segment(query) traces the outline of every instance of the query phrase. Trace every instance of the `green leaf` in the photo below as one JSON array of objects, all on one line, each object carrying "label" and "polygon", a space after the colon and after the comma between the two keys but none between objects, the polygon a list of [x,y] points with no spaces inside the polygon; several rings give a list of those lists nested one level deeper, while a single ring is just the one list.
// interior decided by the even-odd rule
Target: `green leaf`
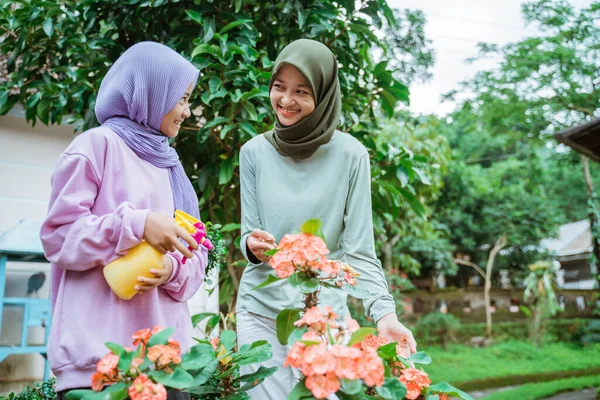
[{"label": "green leaf", "polygon": [[194,21],[201,25],[203,24],[203,19],[202,14],[196,11],[190,10],[185,10],[186,14]]},{"label": "green leaf", "polygon": [[[232,362],[236,363],[241,366],[263,362],[272,358],[272,348],[271,344],[264,341],[257,341],[249,348],[251,349],[244,348],[244,351],[240,351],[239,353],[232,355]],[[258,345],[256,344],[261,343]]]},{"label": "green leaf", "polygon": [[294,329],[288,337],[288,346],[292,346],[296,341],[301,340],[303,334],[307,332],[308,328],[305,326]]},{"label": "green leaf", "polygon": [[225,225],[220,229],[222,233],[223,232],[227,232],[236,231],[240,229],[241,228],[241,224],[237,223],[230,223]]},{"label": "green leaf", "polygon": [[202,42],[206,43],[208,42],[214,37],[215,33],[215,22],[214,18],[207,18],[203,20],[204,36]]},{"label": "green leaf", "polygon": [[126,352],[125,348],[121,345],[116,343],[110,342],[106,342],[105,345],[108,348],[116,355],[120,357],[121,357],[122,354],[126,353]]},{"label": "green leaf", "polygon": [[167,327],[169,328],[164,329],[161,331],[152,335],[148,342],[147,347],[148,348],[149,348],[155,345],[159,345],[160,344],[165,345],[168,343],[168,339],[172,336],[176,328],[172,327]]},{"label": "green leaf", "polygon": [[[193,382],[190,387],[200,386],[207,382],[210,378],[217,370],[220,360],[216,359],[211,362],[198,372],[192,374],[193,378]],[[190,391],[192,393],[188,388],[186,391]]]},{"label": "green leaf", "polygon": [[51,18],[47,18],[44,22],[43,25],[43,29],[46,34],[49,38],[51,38],[54,32],[53,21]]},{"label": "green leaf", "polygon": [[431,182],[429,178],[426,174],[425,172],[418,168],[413,168],[413,171],[418,175],[421,182],[426,185],[431,185]]},{"label": "green leaf", "polygon": [[217,394],[222,392],[222,389],[220,388],[208,385],[209,386],[194,386],[196,387],[186,389],[186,392],[202,396],[206,394]]},{"label": "green leaf", "polygon": [[221,35],[234,28],[240,25],[247,23],[251,23],[253,21],[250,19],[241,19],[232,22],[228,24],[219,31],[220,36]]},{"label": "green leaf", "polygon": [[298,382],[289,395],[288,394],[287,400],[297,400],[314,399],[314,397],[309,389],[306,388],[305,384],[305,380],[303,379],[302,381]]},{"label": "green leaf", "polygon": [[389,378],[385,378],[384,384],[380,387],[376,388],[377,393],[385,399],[390,400],[404,399],[407,392],[405,385],[401,382],[395,377],[391,377]]},{"label": "green leaf", "polygon": [[322,225],[322,221],[319,219],[309,219],[302,224],[300,229],[302,233],[306,233],[309,234],[314,235],[316,236],[318,232],[320,232]]},{"label": "green leaf", "polygon": [[396,348],[398,343],[396,342],[392,342],[394,343],[389,343],[379,347],[377,351],[378,355],[382,358],[386,360],[395,359],[397,355],[397,350]]},{"label": "green leaf", "polygon": [[233,157],[232,159],[231,157],[224,160],[221,165],[219,177],[219,185],[223,185],[227,183],[231,180],[233,176],[234,168]]},{"label": "green leaf", "polygon": [[132,360],[134,359],[136,355],[136,351],[129,351],[131,352],[124,351],[126,352],[122,353],[119,359],[118,368],[119,369],[123,371],[129,371],[131,364]]},{"label": "green leaf", "polygon": [[8,99],[8,91],[1,91],[0,94],[0,108],[2,108],[6,103]]},{"label": "green leaf", "polygon": [[257,286],[252,289],[252,290],[256,290],[267,286],[275,282],[277,282],[285,278],[279,278],[273,275],[268,275],[267,279],[264,282]]},{"label": "green leaf", "polygon": [[69,391],[65,396],[67,400],[75,400],[79,399],[84,400],[124,400],[129,398],[127,392],[128,388],[125,383],[116,383],[116,384],[106,387],[103,391],[99,392],[95,392],[90,390],[77,390]]},{"label": "green leaf", "polygon": [[347,346],[351,346],[362,341],[367,336],[374,333],[376,328],[364,327],[360,328],[354,332],[353,333]]},{"label": "green leaf", "polygon": [[194,379],[191,374],[190,374],[182,368],[176,368],[172,373],[168,373],[164,371],[152,371],[148,372],[148,376],[155,381],[162,384],[167,387],[171,388],[180,389],[184,389],[192,385],[194,381]]},{"label": "green leaf", "polygon": [[362,381],[359,379],[350,380],[346,379],[342,379],[341,382],[341,390],[345,393],[351,395],[360,393],[362,388]]},{"label": "green leaf", "polygon": [[260,366],[256,372],[240,376],[238,379],[241,382],[251,382],[259,380],[261,381],[270,376],[274,374],[279,368],[277,367],[272,367],[268,368],[264,366]]},{"label": "green leaf", "polygon": [[205,329],[205,333],[209,334],[211,332],[219,325],[220,318],[219,315],[215,315],[211,317],[210,318],[207,323]]},{"label": "green leaf", "polygon": [[263,252],[263,255],[264,254],[271,257],[275,255],[280,249],[274,248],[275,249],[268,250]]},{"label": "green leaf", "polygon": [[211,344],[207,343],[200,343],[196,345],[191,347],[190,350],[182,355],[182,361],[180,367],[186,370],[197,370],[201,369],[205,367],[210,363],[215,360],[215,352]]},{"label": "green leaf", "polygon": [[408,359],[410,361],[417,364],[430,364],[433,360],[424,352],[422,350],[411,355]]},{"label": "green leaf", "polygon": [[251,137],[255,137],[257,134],[257,133],[254,127],[248,122],[245,121],[241,123],[240,126],[242,129],[244,131],[250,135]]},{"label": "green leaf", "polygon": [[226,351],[230,351],[235,346],[236,340],[236,334],[234,331],[230,330],[226,330],[221,333],[220,338],[219,346],[223,346],[224,347]]},{"label": "green leaf", "polygon": [[287,345],[288,338],[295,328],[294,323],[295,322],[300,319],[300,309],[285,309],[279,313],[276,319],[276,325],[277,337],[281,345]]},{"label": "green leaf", "polygon": [[240,10],[242,5],[242,0],[234,0],[235,6],[235,12],[236,14],[239,13]]},{"label": "green leaf", "polygon": [[194,328],[201,322],[205,319],[212,316],[217,315],[217,314],[210,312],[204,312],[206,313],[202,313],[196,314],[191,317],[192,323],[192,325]]},{"label": "green leaf", "polygon": [[293,287],[299,290],[304,294],[313,293],[319,289],[320,283],[319,279],[316,277],[309,278],[305,273],[296,272],[288,278],[288,283]]},{"label": "green leaf", "polygon": [[473,398],[468,394],[458,389],[451,385],[446,382],[441,382],[430,386],[430,392],[441,393],[445,393],[453,397],[458,397],[463,400],[473,400]]},{"label": "green leaf", "polygon": [[424,206],[418,198],[413,194],[409,191],[403,188],[398,188],[404,198],[409,204],[412,210],[420,217],[424,219],[427,219],[426,211]]}]

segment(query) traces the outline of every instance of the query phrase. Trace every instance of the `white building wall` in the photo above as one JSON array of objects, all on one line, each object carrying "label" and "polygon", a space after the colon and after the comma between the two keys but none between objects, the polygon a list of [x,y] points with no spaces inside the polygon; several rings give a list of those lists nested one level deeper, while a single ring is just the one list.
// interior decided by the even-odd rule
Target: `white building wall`
[{"label": "white building wall", "polygon": [[[75,135],[71,126],[58,126],[48,127],[39,123],[32,128],[18,110],[0,118],[0,233],[9,229],[25,218],[41,221],[45,218],[50,194],[50,179],[59,156],[67,147]],[[31,355],[10,356],[0,364],[0,395],[14,390],[29,382],[43,380],[44,358],[38,354]],[[48,278],[39,293],[41,297],[48,297],[49,264],[41,263],[9,263],[7,267],[8,273],[6,287],[6,296],[24,296],[27,288],[27,280],[32,273],[45,271]],[[6,345],[20,340],[22,310],[8,307],[4,309],[2,328],[0,335],[0,345]],[[203,312],[218,312],[218,290],[214,291],[212,296],[208,297],[203,287],[189,302],[191,314]],[[43,340],[43,328],[30,329],[31,344]]]}]

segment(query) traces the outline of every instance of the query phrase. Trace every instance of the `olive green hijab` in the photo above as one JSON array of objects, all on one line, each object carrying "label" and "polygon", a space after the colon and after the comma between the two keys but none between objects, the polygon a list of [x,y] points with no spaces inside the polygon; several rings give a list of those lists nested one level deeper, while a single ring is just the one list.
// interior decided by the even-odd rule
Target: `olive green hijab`
[{"label": "olive green hijab", "polygon": [[323,44],[314,40],[300,39],[291,43],[282,50],[275,62],[269,87],[270,91],[279,69],[284,64],[292,65],[302,73],[310,84],[315,98],[315,108],[313,112],[302,120],[291,126],[284,126],[277,120],[273,130],[265,133],[265,137],[277,150],[280,154],[297,159],[306,159],[312,156],[319,146],[328,143],[340,122],[341,110],[341,96],[338,76],[337,61],[332,52]]}]

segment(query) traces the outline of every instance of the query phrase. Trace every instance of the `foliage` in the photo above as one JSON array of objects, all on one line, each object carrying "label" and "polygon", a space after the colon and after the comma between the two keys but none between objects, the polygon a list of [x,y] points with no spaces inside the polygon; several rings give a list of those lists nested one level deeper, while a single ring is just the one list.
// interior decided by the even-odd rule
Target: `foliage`
[{"label": "foliage", "polygon": [[[424,36],[424,17],[419,11],[391,11],[385,0],[349,1],[303,1],[231,0],[219,2],[134,0],[124,3],[113,0],[51,1],[7,0],[0,11],[0,23],[6,30],[0,49],[6,63],[8,73],[0,84],[0,114],[5,114],[17,103],[22,103],[28,121],[54,124],[70,120],[78,130],[96,125],[93,111],[97,90],[108,68],[126,48],[143,40],[158,40],[188,57],[202,72],[190,102],[196,106],[174,142],[186,170],[199,194],[203,220],[221,223],[228,248],[227,267],[220,274],[220,301],[233,310],[241,272],[237,267],[245,264],[237,250],[240,213],[238,171],[239,148],[246,141],[271,127],[273,122],[267,91],[270,67],[278,52],[293,40],[304,37],[324,42],[338,57],[343,104],[342,130],[351,132],[367,146],[373,156],[381,149],[371,138],[379,131],[379,116],[393,117],[399,102],[409,102],[408,88],[397,79],[425,80],[433,61],[430,42]],[[422,207],[409,190],[400,190],[410,206],[418,210]],[[380,35],[373,32],[384,28],[388,34]]]},{"label": "foliage", "polygon": [[532,320],[530,332],[530,337],[537,346],[541,346],[542,338],[546,321],[551,316],[555,315],[560,309],[555,289],[555,280],[556,270],[561,266],[547,261],[540,261],[528,266],[531,272],[524,282],[525,288],[524,299],[532,304],[533,310]]},{"label": "foliage", "polygon": [[418,334],[418,338],[422,337],[425,341],[432,342],[432,339],[444,348],[446,348],[449,342],[456,342],[456,334],[460,328],[460,320],[451,314],[447,314],[437,311],[428,314],[418,320],[415,329]]},{"label": "foliage", "polygon": [[57,379],[53,378],[43,383],[37,383],[33,385],[27,387],[18,394],[14,393],[10,393],[7,397],[0,397],[0,398],[8,400],[54,400],[56,397],[55,388],[56,380]]},{"label": "foliage", "polygon": [[382,263],[385,271],[398,270],[416,275],[423,271],[442,270],[452,273],[455,267],[451,257],[451,247],[447,239],[447,233],[435,220],[428,204],[439,195],[450,158],[450,150],[446,138],[439,133],[440,122],[434,117],[411,118],[406,116],[404,121],[387,121],[383,126],[383,131],[374,139],[379,149],[372,159],[372,187],[374,211],[374,226],[377,248],[382,257]]},{"label": "foliage", "polygon": [[111,351],[97,363],[97,372],[91,377],[91,386],[93,390],[75,390],[67,393],[67,399],[72,400],[80,399],[89,400],[106,396],[116,400],[149,398],[156,399],[166,399],[167,394],[166,389],[176,389],[195,394],[219,394],[221,398],[249,399],[246,391],[254,387],[275,372],[275,368],[260,367],[257,373],[250,377],[239,375],[239,366],[266,361],[272,357],[271,345],[264,341],[258,341],[250,345],[243,346],[235,353],[236,333],[228,330],[222,332],[218,339],[211,341],[200,341],[187,352],[182,355],[179,343],[169,337],[174,333],[174,328],[155,327],[151,329],[142,329],[132,335],[133,345],[138,347],[129,350],[117,343],[105,343]]},{"label": "foliage", "polygon": [[213,291],[209,288],[214,288],[217,282],[212,281],[214,278],[225,264],[228,251],[225,240],[221,231],[222,227],[218,224],[213,224],[210,222],[206,222],[207,238],[210,240],[214,247],[209,253],[208,262],[205,272],[205,281],[210,291]]}]

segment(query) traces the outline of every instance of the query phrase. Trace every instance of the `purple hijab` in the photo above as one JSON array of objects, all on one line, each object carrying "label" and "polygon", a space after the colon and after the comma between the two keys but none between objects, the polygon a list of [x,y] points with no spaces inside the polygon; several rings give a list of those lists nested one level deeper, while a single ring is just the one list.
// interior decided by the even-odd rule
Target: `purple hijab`
[{"label": "purple hijab", "polygon": [[102,81],[95,105],[95,111],[98,121],[112,130],[141,158],[160,168],[168,168],[174,201],[175,209],[180,209],[199,219],[198,197],[183,168],[175,149],[169,145],[167,137],[159,131],[163,116],[171,110],[183,96],[190,83],[196,84],[200,71],[175,51],[164,45],[153,42],[141,42],[131,47],[118,58]]}]

